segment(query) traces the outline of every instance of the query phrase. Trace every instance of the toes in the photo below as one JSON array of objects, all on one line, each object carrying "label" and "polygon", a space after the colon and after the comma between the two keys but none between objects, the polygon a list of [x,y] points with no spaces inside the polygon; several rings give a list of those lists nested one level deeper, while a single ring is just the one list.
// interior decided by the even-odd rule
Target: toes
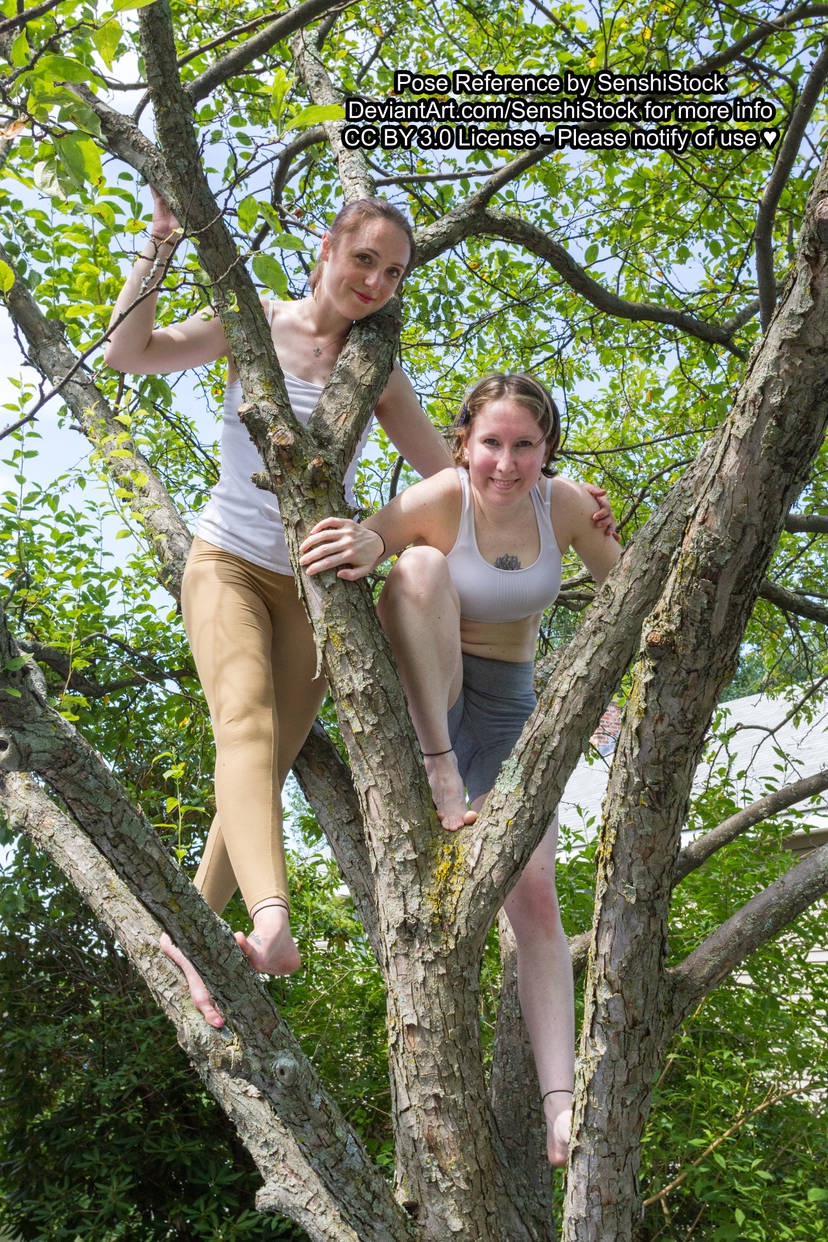
[{"label": "toes", "polygon": [[182,952],[172,941],[167,933],[163,933],[158,941],[162,952],[181,969],[185,977],[193,1003],[209,1025],[217,1029],[224,1025],[223,1017],[213,1001],[199,974]]}]

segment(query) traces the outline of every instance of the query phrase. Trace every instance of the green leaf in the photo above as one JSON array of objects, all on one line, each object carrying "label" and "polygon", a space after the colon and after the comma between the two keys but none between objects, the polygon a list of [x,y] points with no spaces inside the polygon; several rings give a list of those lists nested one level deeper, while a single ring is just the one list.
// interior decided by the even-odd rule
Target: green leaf
[{"label": "green leaf", "polygon": [[240,202],[238,206],[237,212],[239,227],[246,233],[251,231],[254,227],[259,214],[259,205],[255,195],[249,195]]},{"label": "green leaf", "polygon": [[74,59],[66,56],[54,54],[47,54],[38,61],[36,71],[33,71],[37,78],[50,82],[67,82],[86,83],[91,75],[89,67]]},{"label": "green leaf", "polygon": [[115,19],[111,19],[100,26],[92,29],[92,40],[108,70],[112,70],[115,56],[122,33],[122,27]]},{"label": "green leaf", "polygon": [[29,654],[8,658],[3,666],[6,671],[13,672],[18,671],[33,662],[33,656]]},{"label": "green leaf", "polygon": [[96,184],[100,181],[102,170],[100,154],[94,143],[89,139],[75,134],[55,141],[55,151],[63,167],[76,185],[80,187],[85,183]]},{"label": "green leaf", "polygon": [[287,290],[287,280],[282,266],[272,256],[265,254],[257,254],[252,261],[253,271],[260,281],[279,296],[284,296]]},{"label": "green leaf", "polygon": [[65,195],[58,176],[57,163],[53,158],[38,162],[34,167],[33,172],[34,182],[37,187],[52,198],[65,199]]},{"label": "green leaf", "polygon": [[271,92],[270,111],[271,118],[278,123],[284,115],[286,98],[293,82],[284,69],[280,66],[275,73]]},{"label": "green leaf", "polygon": [[0,260],[0,293],[8,293],[14,284],[15,274],[12,268],[4,261]]},{"label": "green leaf", "polygon": [[329,120],[345,119],[345,109],[340,105],[309,105],[293,116],[284,127],[285,132],[294,129],[305,129]]},{"label": "green leaf", "polygon": [[114,12],[120,12],[138,9],[145,7],[154,2],[154,0],[115,0],[113,7]]},{"label": "green leaf", "polygon": [[821,1202],[828,1201],[828,1189],[817,1187],[811,1187],[807,1193],[807,1198],[809,1202]]},{"label": "green leaf", "polygon": [[272,236],[269,240],[269,244],[276,246],[277,248],[295,251],[303,251],[308,249],[307,244],[301,239],[293,235],[285,233],[280,233]]},{"label": "green leaf", "polygon": [[28,63],[31,53],[25,30],[21,30],[13,42],[9,54],[9,58],[13,67],[20,68]]}]

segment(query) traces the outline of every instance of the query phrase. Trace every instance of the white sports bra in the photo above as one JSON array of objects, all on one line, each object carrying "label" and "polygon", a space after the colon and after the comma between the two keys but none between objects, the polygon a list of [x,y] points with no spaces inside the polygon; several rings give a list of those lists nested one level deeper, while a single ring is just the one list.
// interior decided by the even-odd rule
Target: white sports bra
[{"label": "white sports bra", "polygon": [[537,559],[528,567],[514,570],[502,569],[487,562],[479,551],[476,538],[471,488],[467,470],[461,466],[456,468],[461,481],[462,506],[458,536],[447,558],[450,576],[460,598],[461,615],[464,619],[481,622],[500,623],[520,620],[543,611],[555,601],[561,585],[562,557],[551,522],[549,508],[549,479],[543,489],[540,483],[533,487],[530,494],[536,518],[541,547]]}]

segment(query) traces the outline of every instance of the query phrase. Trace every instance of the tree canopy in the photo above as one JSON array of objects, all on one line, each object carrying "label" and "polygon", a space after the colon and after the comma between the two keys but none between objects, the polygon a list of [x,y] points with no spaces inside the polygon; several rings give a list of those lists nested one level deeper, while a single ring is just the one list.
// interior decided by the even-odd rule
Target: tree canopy
[{"label": "tree canopy", "polygon": [[[732,686],[789,691],[792,709],[815,712],[826,676],[828,165],[825,148],[825,5],[585,4],[302,3],[278,13],[264,7],[50,0],[27,9],[6,0],[2,20],[0,290],[22,363],[5,398],[3,524],[5,594],[0,631],[0,800],[9,839],[25,834],[65,878],[22,847],[8,869],[3,999],[16,1033],[2,1080],[17,1090],[29,1065],[46,1061],[75,989],[66,984],[50,1017],[47,998],[64,969],[90,1007],[98,965],[125,1005],[71,1038],[75,1071],[91,1029],[112,1042],[133,1001],[149,1043],[158,1027],[151,1004],[129,990],[140,973],[202,1079],[198,1126],[223,1111],[227,1148],[255,1166],[259,1195],[234,1217],[224,1190],[200,1184],[176,1203],[178,1236],[281,1236],[287,1217],[314,1239],[520,1242],[524,1239],[811,1238],[826,1230],[825,1189],[807,1178],[824,1161],[825,967],[807,963],[828,881],[828,845],[795,862],[784,845],[797,805],[828,787],[828,770],[741,818],[727,774],[695,804],[690,789],[718,704]],[[175,608],[192,519],[218,474],[214,426],[224,380],[218,364],[190,377],[117,377],[101,363],[108,314],[149,220],[148,181],[169,198],[184,229],[160,310],[171,320],[210,306],[220,315],[245,387],[245,421],[280,500],[292,554],[313,520],[344,507],[341,473],[397,352],[433,421],[446,425],[468,384],[487,369],[533,371],[560,396],[566,426],[563,471],[607,485],[627,550],[600,592],[574,570],[543,630],[539,705],[475,826],[449,839],[436,820],[404,701],[367,587],[299,578],[333,697],[295,766],[307,805],[306,841],[324,831],[351,896],[344,907],[324,864],[296,859],[308,941],[325,942],[324,966],[298,984],[263,986],[186,878],[211,815],[210,730]],[[597,846],[569,862],[561,894],[584,991],[573,1147],[563,1201],[553,1214],[533,1075],[516,1007],[512,946],[501,929],[502,978],[490,929],[607,704],[615,695],[625,709]],[[416,228],[417,262],[397,306],[355,328],[307,430],[293,420],[258,295],[300,296],[326,225],[339,204],[378,192],[406,210]],[[112,1167],[109,1216],[87,1167],[88,1213],[49,1226],[12,1187],[23,1161],[57,1146],[61,1117],[84,1124],[76,1073],[54,1088],[41,1068],[43,1090],[15,1100],[2,1222],[32,1237],[167,1237],[127,1175]],[[228,1017],[228,1033],[207,1032],[155,945],[163,927],[193,959]],[[149,1149],[198,1111],[173,1071],[159,1072],[164,1105],[142,1075]],[[380,435],[360,478],[366,508],[410,478]],[[143,1057],[139,1039],[94,1071],[113,1099]],[[351,1046],[315,1038],[320,1009],[344,1007]],[[324,977],[346,939],[356,1001]],[[37,998],[37,1039],[12,1001],[19,977]],[[53,962],[46,933],[52,916],[74,943]],[[33,975],[18,949],[27,934],[39,963]]]}]

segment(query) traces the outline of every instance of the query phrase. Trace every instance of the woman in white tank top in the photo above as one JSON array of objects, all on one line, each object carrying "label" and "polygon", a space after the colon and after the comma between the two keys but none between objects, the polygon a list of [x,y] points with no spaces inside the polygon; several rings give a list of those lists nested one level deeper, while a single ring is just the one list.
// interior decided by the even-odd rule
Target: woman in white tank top
[{"label": "woman in white tank top", "polygon": [[[491,375],[478,382],[465,399],[455,425],[455,466],[411,487],[364,523],[378,533],[384,555],[400,551],[379,600],[379,615],[394,651],[438,813],[446,830],[456,831],[473,821],[534,707],[532,672],[541,614],[553,602],[561,583],[561,556],[571,545],[600,583],[619,557],[618,544],[593,522],[594,502],[581,486],[551,474],[560,434],[558,412],[548,391],[529,375]],[[547,1152],[552,1165],[565,1165],[569,1145],[574,1064],[574,1004],[569,950],[560,920],[554,881],[557,823],[555,819],[504,905],[517,940],[519,995],[533,1049],[547,1124]],[[302,564],[309,574],[340,566],[339,577],[354,580],[370,572],[377,563],[376,551],[366,554],[359,529],[346,519],[330,518],[318,524],[303,545]]]},{"label": "woman in white tank top", "polygon": [[[239,886],[253,922],[252,934],[235,934],[255,971],[284,975],[298,968],[301,959],[290,929],[279,789],[310,728],[326,686],[316,675],[316,655],[312,632],[296,593],[275,498],[249,479],[262,463],[237,415],[242,393],[232,359],[228,359],[228,381],[224,407],[221,478],[197,527],[182,586],[182,612],[216,736],[216,813],[195,882],[209,904],[220,913]],[[382,199],[365,199],[345,206],[324,236],[309,295],[298,301],[266,304],[273,339],[296,417],[308,420],[353,324],[385,305],[399,287],[414,258],[413,234],[404,216]],[[151,234],[114,307],[105,358],[114,369],[135,373],[164,373],[207,364],[229,353],[220,319],[199,314],[170,327],[154,326],[158,289],[181,232],[167,204],[155,192]],[[421,409],[407,377],[396,365],[374,413],[400,452],[425,477],[445,467],[450,460],[446,446]],[[191,965],[166,936],[161,946],[184,970],[195,1002],[209,1023],[219,1027],[223,1020]],[[361,534],[365,549],[376,550],[377,537],[367,529]]]}]

